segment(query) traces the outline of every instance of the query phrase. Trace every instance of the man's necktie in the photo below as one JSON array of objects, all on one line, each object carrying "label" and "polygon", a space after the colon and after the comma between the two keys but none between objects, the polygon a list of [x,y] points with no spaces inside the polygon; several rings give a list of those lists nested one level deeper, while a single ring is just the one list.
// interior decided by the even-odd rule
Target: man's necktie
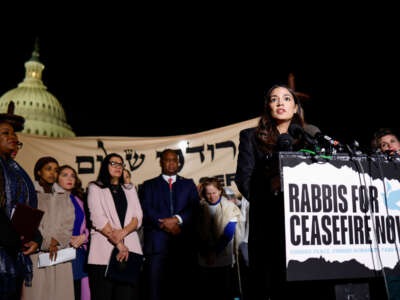
[{"label": "man's necktie", "polygon": [[172,180],[174,179],[170,178],[168,179],[170,191],[172,191]]},{"label": "man's necktie", "polygon": [[172,185],[172,180],[173,180],[172,178],[168,178],[170,193],[170,212],[172,217],[173,215],[173,210],[174,212],[173,205],[173,200]]}]

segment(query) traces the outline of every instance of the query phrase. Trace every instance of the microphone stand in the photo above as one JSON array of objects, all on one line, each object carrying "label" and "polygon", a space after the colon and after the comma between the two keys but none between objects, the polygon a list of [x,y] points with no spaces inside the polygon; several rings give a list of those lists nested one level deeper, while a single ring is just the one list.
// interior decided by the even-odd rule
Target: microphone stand
[{"label": "microphone stand", "polygon": [[[361,185],[365,186],[366,190],[368,189],[367,182],[365,176],[365,172],[361,160],[356,158],[360,158],[363,154],[359,146],[359,144],[355,139],[352,145],[346,144],[345,147],[350,154],[350,158],[356,165],[359,168],[360,182]],[[383,277],[387,299],[389,299],[389,292],[387,276],[382,262],[381,255],[378,242],[376,237],[377,233],[376,225],[373,218],[374,217],[372,212],[370,212],[371,216],[372,224],[372,235],[377,248],[377,254],[381,267],[381,272]],[[378,161],[378,166],[382,174],[382,172],[379,160]],[[347,297],[354,296],[349,293],[348,292]],[[369,202],[369,198],[366,194],[367,201]],[[369,290],[367,293],[369,298]],[[371,159],[368,155],[369,161]],[[367,285],[368,287],[368,283],[364,283]],[[363,178],[363,181],[360,179]],[[351,286],[351,284],[348,285]],[[368,290],[368,288],[365,289]]]},{"label": "microphone stand", "polygon": [[300,151],[302,152],[311,154],[311,158],[313,162],[321,162],[328,159],[328,160],[332,159],[332,156],[327,153],[325,148],[320,146],[319,143],[315,140],[313,138],[312,142],[309,142],[308,140],[308,144],[312,150],[306,149],[301,149]]}]

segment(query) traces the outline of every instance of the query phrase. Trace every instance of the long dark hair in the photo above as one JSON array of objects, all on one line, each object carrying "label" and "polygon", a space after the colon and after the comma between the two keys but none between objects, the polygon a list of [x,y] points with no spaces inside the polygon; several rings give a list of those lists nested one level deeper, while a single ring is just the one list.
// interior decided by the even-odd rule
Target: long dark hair
[{"label": "long dark hair", "polygon": [[76,182],[75,180],[75,184],[71,191],[71,194],[77,197],[81,200],[83,201],[85,196],[84,191],[82,187],[82,183],[78,176],[78,175],[75,169],[68,165],[64,165],[60,167],[59,166],[59,171],[58,175],[60,176],[61,172],[65,169],[69,169],[72,170],[75,176]]},{"label": "long dark hair", "polygon": [[35,180],[39,182],[40,181],[40,177],[38,173],[45,165],[52,162],[57,164],[58,165],[59,165],[58,161],[54,158],[49,156],[45,156],[38,159],[39,160],[35,163],[34,170],[34,176]]},{"label": "long dark hair", "polygon": [[[111,176],[108,169],[109,164],[110,160],[112,157],[116,157],[120,158],[123,163],[124,161],[122,157],[122,156],[116,153],[112,153],[107,155],[104,159],[101,164],[100,170],[96,182],[93,182],[102,188],[106,188],[111,186]],[[123,173],[122,173],[120,178],[119,179],[119,184],[122,185],[124,184]]]},{"label": "long dark hair", "polygon": [[277,88],[286,88],[293,97],[295,103],[298,107],[297,112],[293,116],[291,123],[298,124],[303,127],[304,125],[304,121],[301,115],[301,105],[299,100],[295,93],[292,89],[285,85],[281,84],[274,84],[264,95],[264,111],[261,117],[258,125],[256,129],[256,136],[260,150],[265,153],[271,153],[275,148],[279,134],[277,127],[276,121],[272,118],[270,109],[269,104],[271,93]]}]

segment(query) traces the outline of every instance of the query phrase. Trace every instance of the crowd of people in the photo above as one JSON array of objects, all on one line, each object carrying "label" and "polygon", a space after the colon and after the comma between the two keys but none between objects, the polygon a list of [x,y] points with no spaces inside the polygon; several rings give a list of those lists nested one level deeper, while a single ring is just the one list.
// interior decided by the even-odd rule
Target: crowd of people
[{"label": "crowd of people", "polygon": [[[194,180],[178,176],[179,164],[177,153],[171,149],[165,149],[160,156],[161,175],[147,180],[136,189],[134,181],[121,156],[116,153],[108,154],[103,160],[96,180],[90,183],[85,191],[75,169],[67,165],[60,166],[55,157],[41,157],[35,164],[33,182],[15,159],[21,145],[15,133],[23,129],[24,119],[14,114],[12,108],[0,117],[0,299],[68,299],[72,300],[105,299],[231,299],[239,296],[243,299],[282,299],[284,276],[284,245],[283,218],[280,213],[283,203],[279,185],[279,171],[272,158],[280,135],[287,134],[291,123],[304,127],[301,105],[294,92],[285,85],[275,85],[265,95],[264,111],[257,127],[241,131],[235,182],[241,195],[237,195],[228,187],[224,187],[216,177],[203,178],[196,187]],[[30,241],[24,241],[11,222],[17,203],[22,203],[45,212],[40,224]],[[122,270],[133,252],[143,258],[139,279],[134,283],[112,279],[106,276],[111,255],[115,251]],[[373,144],[379,151],[393,155],[400,152],[400,143],[396,135],[388,129],[381,129],[374,135]],[[53,263],[67,249],[74,249],[75,257],[65,262],[39,267],[38,261],[46,254]],[[304,147],[303,140],[294,140],[293,149]]]},{"label": "crowd of people", "polygon": [[[125,167],[123,158],[117,153],[108,154],[103,160],[96,180],[90,183],[85,191],[75,169],[68,165],[60,166],[56,157],[39,157],[34,167],[33,181],[18,164],[15,159],[21,145],[15,132],[22,130],[24,119],[9,112],[0,116],[1,194],[0,299],[158,299],[185,299],[205,296],[209,299],[231,299],[240,292],[239,280],[233,280],[234,276],[239,275],[234,267],[239,259],[238,250],[242,237],[241,233],[246,214],[242,214],[230,189],[229,198],[219,180],[214,177],[206,178],[198,188],[193,180],[178,176],[179,163],[176,151],[169,149],[163,150],[160,159],[161,175],[144,182],[137,191],[129,171]],[[24,203],[44,213],[33,240],[21,245],[21,234],[12,226],[12,217],[18,203]],[[138,280],[133,283],[123,279],[115,280],[106,276],[110,257],[115,249],[122,269],[132,252],[144,258]],[[64,260],[60,259],[72,248],[74,257]],[[47,255],[51,263],[42,265],[42,259]]]}]

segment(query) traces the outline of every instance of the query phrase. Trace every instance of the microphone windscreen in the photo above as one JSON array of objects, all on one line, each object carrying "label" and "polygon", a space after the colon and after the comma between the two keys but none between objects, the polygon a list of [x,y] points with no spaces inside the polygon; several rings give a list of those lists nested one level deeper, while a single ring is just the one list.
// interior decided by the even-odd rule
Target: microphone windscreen
[{"label": "microphone windscreen", "polygon": [[279,152],[280,151],[290,151],[292,150],[292,146],[293,140],[292,136],[286,133],[279,135],[277,142]]},{"label": "microphone windscreen", "polygon": [[296,139],[300,139],[304,136],[304,132],[303,128],[300,125],[293,123],[291,124],[290,125],[288,131],[291,136]]},{"label": "microphone windscreen", "polygon": [[315,126],[310,124],[306,124],[304,127],[304,130],[309,136],[314,137],[315,137],[316,134],[321,132],[319,128]]}]

